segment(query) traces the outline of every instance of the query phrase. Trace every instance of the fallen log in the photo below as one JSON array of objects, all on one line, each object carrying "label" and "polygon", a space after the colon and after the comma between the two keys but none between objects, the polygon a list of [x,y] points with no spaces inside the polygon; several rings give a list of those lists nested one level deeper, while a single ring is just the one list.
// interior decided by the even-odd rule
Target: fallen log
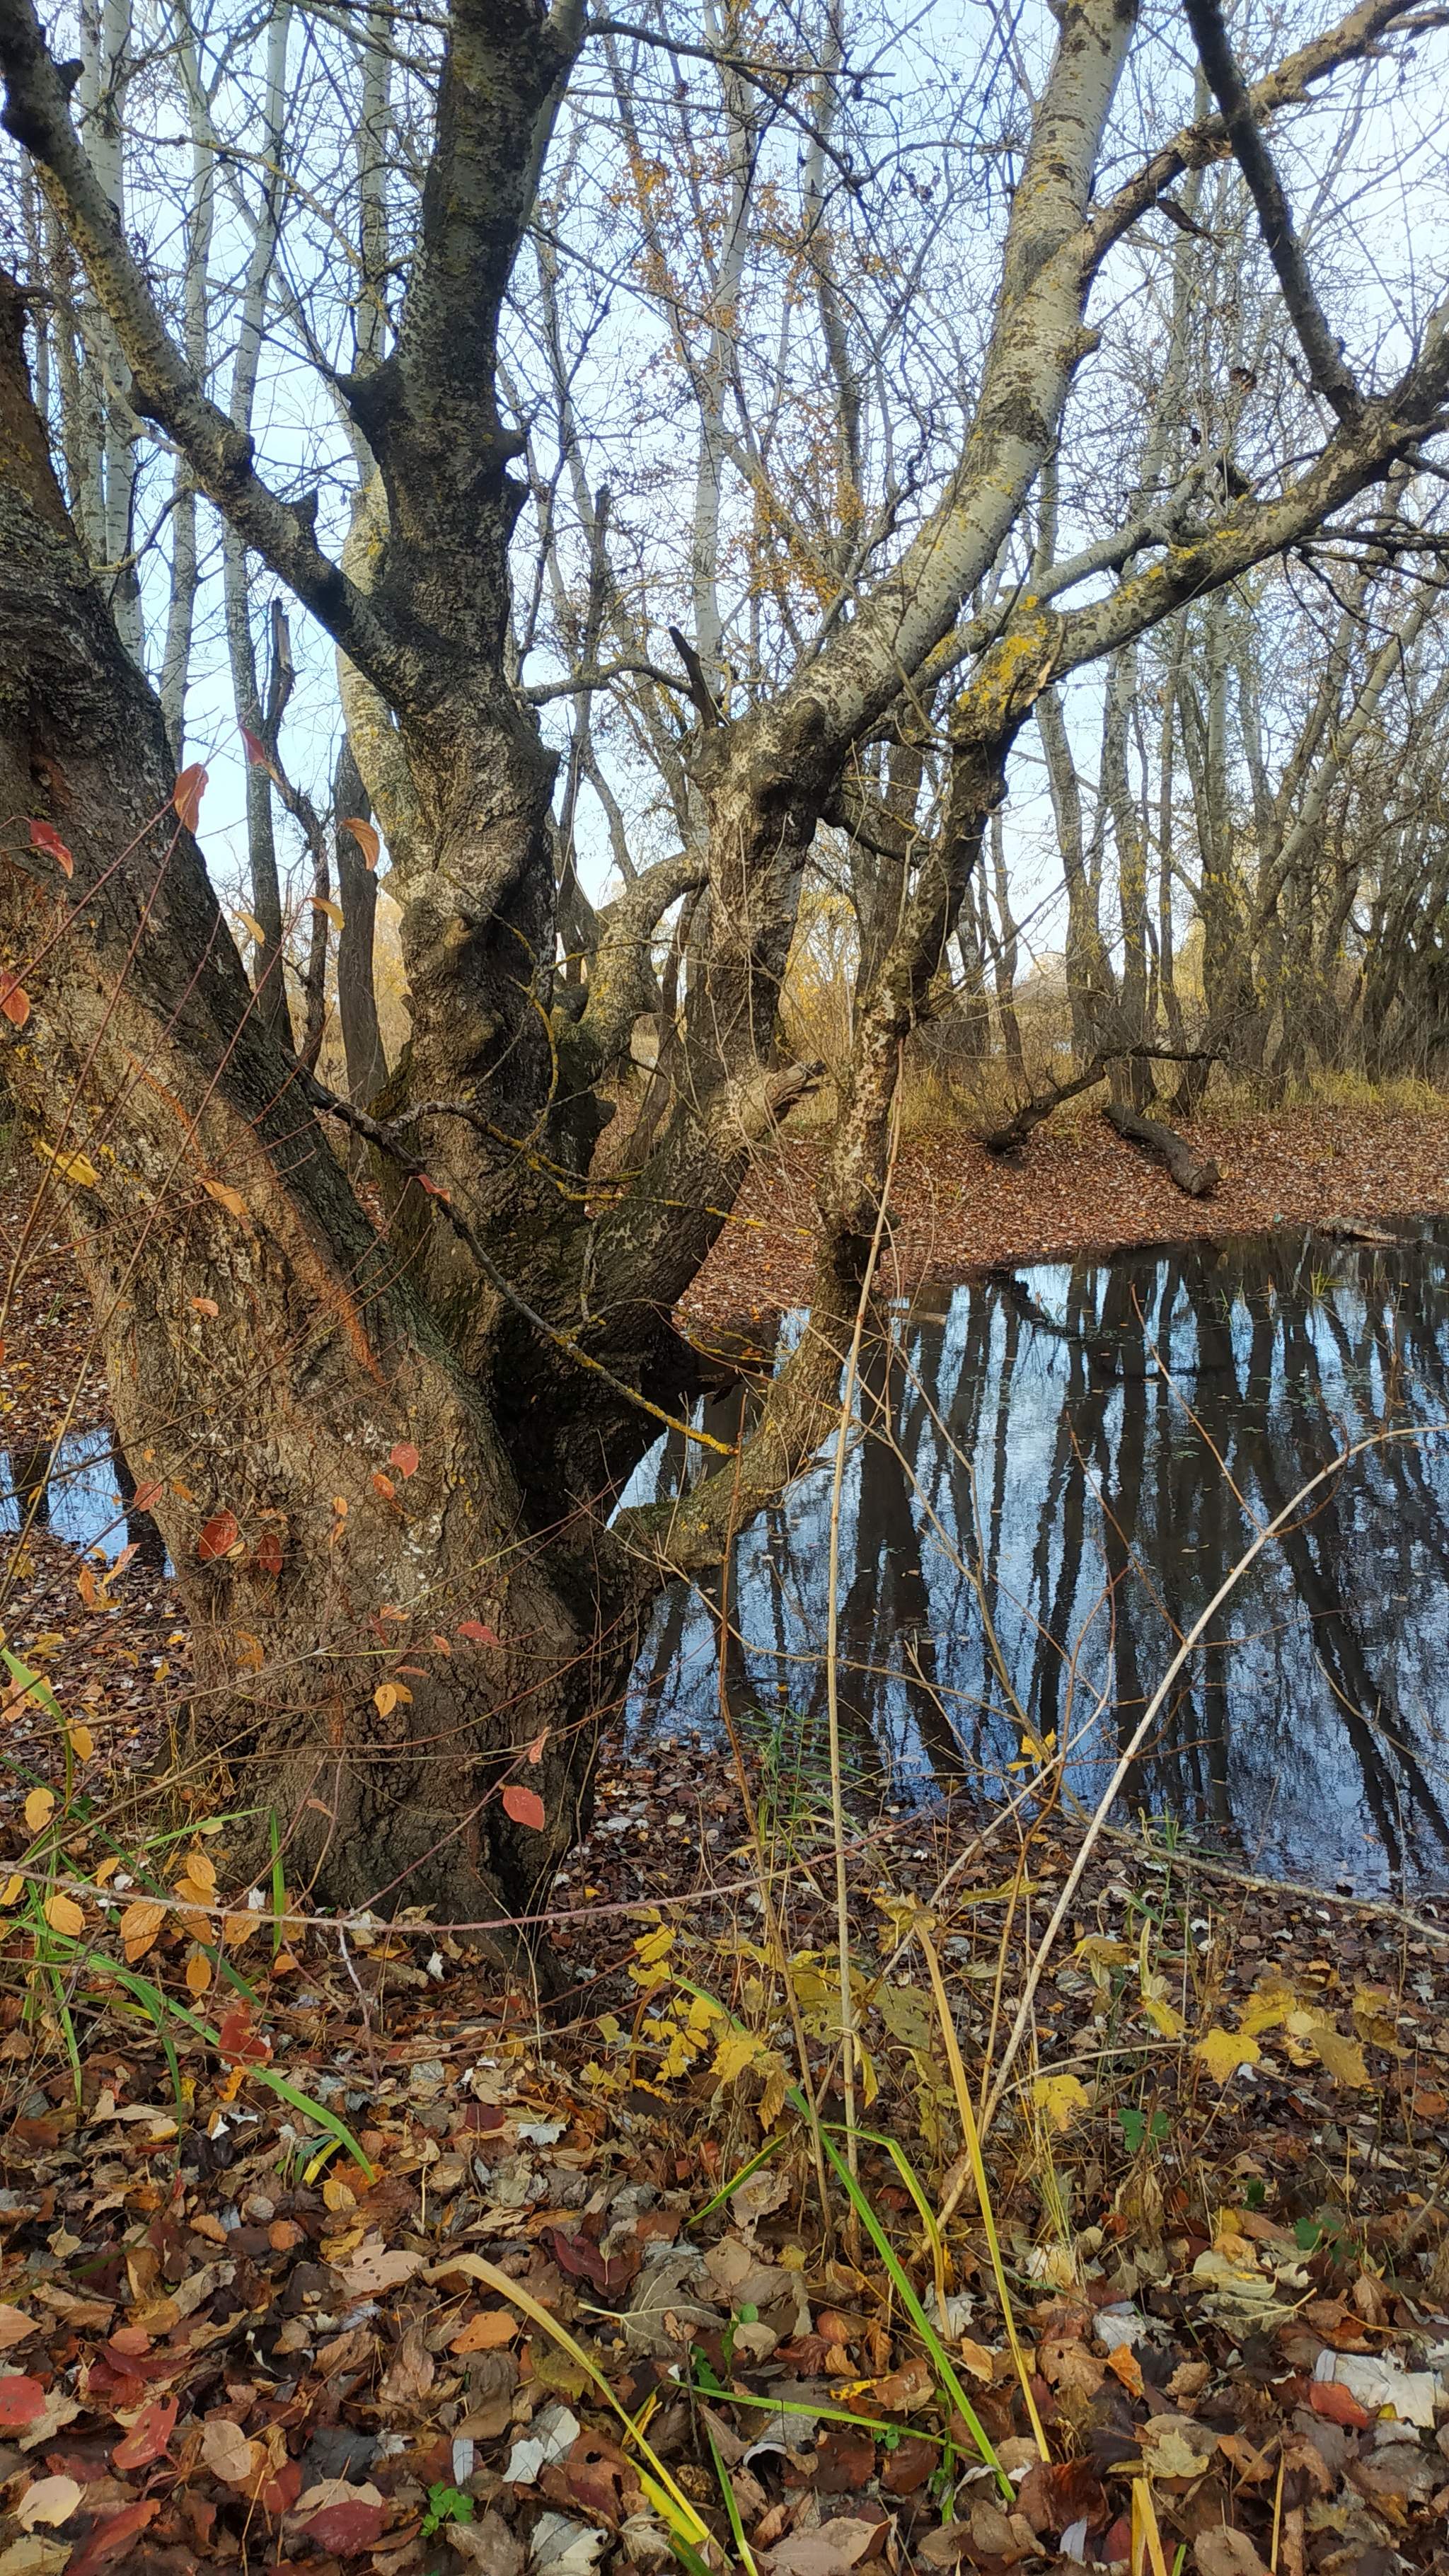
[{"label": "fallen log", "polygon": [[1173,1130],[1117,1102],[1107,1102],[1102,1112],[1120,1135],[1162,1158],[1174,1183],[1185,1194],[1197,1200],[1210,1194],[1220,1178],[1219,1168],[1211,1158],[1199,1160],[1188,1142]]},{"label": "fallen log", "polygon": [[992,1130],[976,1130],[976,1141],[993,1156],[1013,1154],[1025,1144],[1030,1134],[1060,1106],[1104,1080],[1109,1065],[1127,1059],[1145,1062],[1193,1063],[1217,1060],[1210,1050],[1182,1050],[1143,1045],[1101,1048],[1084,1071],[1060,1083],[1048,1083],[1045,1089],[1026,1099],[1006,1122]]}]

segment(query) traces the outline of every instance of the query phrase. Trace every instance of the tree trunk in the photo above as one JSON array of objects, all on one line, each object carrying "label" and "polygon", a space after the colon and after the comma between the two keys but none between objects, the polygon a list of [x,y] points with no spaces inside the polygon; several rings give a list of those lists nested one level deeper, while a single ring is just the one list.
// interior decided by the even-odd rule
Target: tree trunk
[{"label": "tree trunk", "polygon": [[596,1522],[583,1540],[538,1540],[486,1404],[360,1212],[245,981],[195,842],[173,809],[174,774],[159,704],[125,654],[73,535],[24,381],[19,308],[10,293],[0,313],[0,796],[12,815],[36,812],[73,857],[74,880],[12,827],[0,868],[0,942],[31,1003],[7,1061],[24,1119],[49,1145],[43,1188],[62,1199],[95,1311],[118,1437],[169,1549],[196,1640],[192,1742],[230,1773],[254,1867],[278,1829],[288,1882],[316,1904],[416,1903],[453,1922],[494,1925],[535,1911],[589,1808],[593,1713],[615,1698],[633,1654],[638,1578]]}]

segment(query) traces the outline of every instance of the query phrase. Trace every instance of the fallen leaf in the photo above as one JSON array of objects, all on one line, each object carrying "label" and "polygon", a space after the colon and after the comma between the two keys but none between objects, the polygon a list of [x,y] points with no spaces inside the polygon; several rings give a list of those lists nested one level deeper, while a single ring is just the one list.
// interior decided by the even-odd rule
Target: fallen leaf
[{"label": "fallen leaf", "polygon": [[12,2305],[0,2303],[0,2350],[8,2349],[37,2331],[39,2321]]},{"label": "fallen leaf", "polygon": [[1267,2576],[1265,2563],[1246,2534],[1227,2525],[1219,2525],[1199,2535],[1193,2545],[1195,2562],[1201,2576]]},{"label": "fallen leaf", "polygon": [[412,1443],[402,1442],[393,1446],[389,1453],[389,1462],[405,1480],[409,1478],[416,1472],[420,1462],[419,1452]]},{"label": "fallen leaf", "polygon": [[1221,2027],[1214,2027],[1196,2044],[1193,2053],[1202,2061],[1212,2081],[1224,2086],[1241,2067],[1257,2063],[1262,2055],[1256,2043],[1246,2030],[1234,2035]]},{"label": "fallen leaf", "polygon": [[27,1827],[32,1834],[42,1831],[54,1813],[56,1802],[53,1792],[47,1788],[40,1787],[31,1791],[25,1799],[23,1811]]},{"label": "fallen leaf", "polygon": [[456,2356],[496,2349],[512,2341],[520,2330],[519,2321],[506,2310],[483,2312],[471,2319],[451,2342],[448,2348]]},{"label": "fallen leaf", "polygon": [[261,2445],[250,2440],[237,2424],[226,2418],[218,2418],[204,2423],[200,2455],[207,2468],[229,2485],[239,2486],[245,2483],[264,2462],[266,2455]]},{"label": "fallen leaf", "polygon": [[8,2430],[33,2424],[44,2413],[46,2393],[39,2382],[23,2373],[0,2378],[0,2426]]},{"label": "fallen leaf", "polygon": [[203,1176],[201,1180],[201,1187],[210,1197],[236,1218],[245,1219],[248,1213],[245,1201],[237,1190],[219,1181]]},{"label": "fallen leaf", "polygon": [[34,2482],[26,2491],[15,2508],[17,2518],[28,2532],[38,2524],[54,2527],[67,2521],[81,2503],[84,2490],[76,2479],[67,2475],[53,2475]]},{"label": "fallen leaf", "polygon": [[164,2456],[177,2420],[180,2401],[173,2396],[151,2400],[112,2453],[112,2466],[121,2473],[150,2465]]},{"label": "fallen leaf", "polygon": [[58,1891],[46,1900],[42,1910],[47,1923],[52,1930],[66,1937],[77,1938],[84,1932],[85,1920],[83,1910],[67,1895]]},{"label": "fallen leaf", "polygon": [[28,994],[16,978],[7,971],[0,974],[0,1011],[15,1027],[23,1027],[29,1019],[31,1006]]}]

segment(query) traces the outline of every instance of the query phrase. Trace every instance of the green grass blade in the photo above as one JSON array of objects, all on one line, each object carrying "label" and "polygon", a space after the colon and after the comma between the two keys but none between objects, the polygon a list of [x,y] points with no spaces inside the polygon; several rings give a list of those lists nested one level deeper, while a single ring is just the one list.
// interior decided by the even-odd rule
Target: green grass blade
[{"label": "green grass blade", "polygon": [[825,2149],[851,2204],[873,2242],[902,2303],[925,2345],[944,2388],[969,2430],[983,2461],[992,2468],[1004,2497],[1014,2504],[1015,2491],[985,2430],[965,2394],[938,2332],[933,2326],[870,2203],[835,2146],[829,2132],[822,2132]]}]

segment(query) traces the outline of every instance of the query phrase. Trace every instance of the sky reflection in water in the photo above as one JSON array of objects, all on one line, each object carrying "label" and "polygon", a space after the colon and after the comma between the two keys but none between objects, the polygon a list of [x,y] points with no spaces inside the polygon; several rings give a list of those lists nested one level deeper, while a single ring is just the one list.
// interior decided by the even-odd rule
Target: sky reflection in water
[{"label": "sky reflection in water", "polygon": [[[841,1546],[841,1705],[859,1767],[901,1796],[929,1795],[966,1772],[998,1786],[1021,1746],[1011,1701],[1034,1733],[1087,1731],[1068,1764],[1068,1788],[1093,1802],[1185,1630],[1256,1532],[1333,1453],[1374,1429],[1449,1424],[1449,1224],[1390,1249],[1338,1244],[1296,1229],[923,1291],[864,1360],[862,1414],[874,1427],[847,1464]],[[1287,1538],[1271,1543],[1232,1596],[1187,1671],[1122,1806],[1172,1816],[1255,1867],[1376,1888],[1449,1882],[1449,1433],[1388,1443],[1353,1461]],[[740,1631],[726,1658],[731,1705],[748,1724],[824,1740],[829,1464],[737,1540],[730,1588]],[[709,1602],[681,1583],[660,1599],[630,1687],[629,1721],[636,1734],[718,1728],[718,1628]],[[678,1491],[682,1444],[669,1434],[640,1466],[626,1500]],[[732,1433],[731,1407],[709,1408],[704,1426]]]}]

